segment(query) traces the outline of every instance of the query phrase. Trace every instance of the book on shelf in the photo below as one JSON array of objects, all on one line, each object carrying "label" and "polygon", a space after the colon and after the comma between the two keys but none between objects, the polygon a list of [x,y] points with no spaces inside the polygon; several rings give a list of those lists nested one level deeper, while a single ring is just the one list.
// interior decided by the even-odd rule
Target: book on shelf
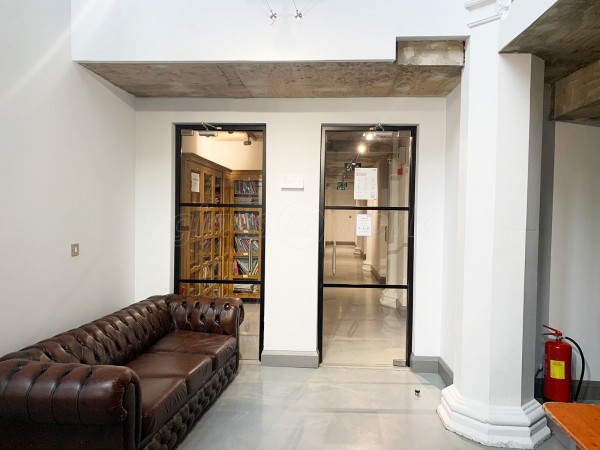
[{"label": "book on shelf", "polygon": [[233,284],[233,292],[236,293],[257,293],[258,291],[259,285],[257,284]]},{"label": "book on shelf", "polygon": [[252,245],[252,250],[253,254],[258,254],[259,249],[258,240],[257,238],[252,239],[247,237],[241,236],[234,236],[234,251],[237,253],[249,253],[250,249],[250,245]]},{"label": "book on shelf", "polygon": [[258,231],[259,227],[258,212],[234,212],[234,231]]},{"label": "book on shelf", "polygon": [[252,268],[251,268],[248,260],[244,258],[234,258],[233,265],[233,275],[251,275],[253,276],[258,275],[258,259],[254,259],[252,262]]},{"label": "book on shelf", "polygon": [[259,182],[256,180],[234,180],[234,194],[259,194]]}]

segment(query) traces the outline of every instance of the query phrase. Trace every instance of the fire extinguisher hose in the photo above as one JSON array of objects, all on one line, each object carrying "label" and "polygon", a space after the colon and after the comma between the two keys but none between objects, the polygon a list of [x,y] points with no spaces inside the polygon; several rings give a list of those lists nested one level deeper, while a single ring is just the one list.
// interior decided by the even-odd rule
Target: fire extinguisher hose
[{"label": "fire extinguisher hose", "polygon": [[569,337],[565,336],[564,335],[564,339],[569,341],[573,343],[576,347],[581,357],[581,371],[579,380],[576,391],[574,397],[574,402],[577,402],[581,387],[585,371],[585,360],[583,352],[581,348],[577,343],[576,341]]}]

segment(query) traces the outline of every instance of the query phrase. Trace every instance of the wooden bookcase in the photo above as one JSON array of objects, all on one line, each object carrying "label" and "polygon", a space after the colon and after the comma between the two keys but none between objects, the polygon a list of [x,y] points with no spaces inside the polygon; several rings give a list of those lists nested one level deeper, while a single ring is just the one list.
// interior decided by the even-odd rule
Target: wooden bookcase
[{"label": "wooden bookcase", "polygon": [[[261,265],[262,257],[262,171],[234,171],[193,154],[183,153],[181,163],[181,185],[180,202],[187,205],[181,205],[178,225],[180,232],[180,280],[204,280],[200,282],[180,283],[179,292],[188,295],[224,295],[245,298],[260,298]],[[233,284],[210,283],[210,280],[232,280]],[[235,283],[235,280],[255,280],[256,284]],[[224,204],[235,206],[218,206]]]},{"label": "wooden bookcase", "polygon": [[227,208],[219,206],[230,194],[230,190],[226,183],[225,171],[229,170],[194,154],[184,153],[182,157],[182,169],[180,201],[189,206],[181,206],[177,224],[180,230],[180,278],[187,280],[205,280],[201,283],[183,283],[180,287],[180,292],[190,295],[224,295],[224,285],[208,281],[222,279],[230,260],[225,242],[230,238]]}]

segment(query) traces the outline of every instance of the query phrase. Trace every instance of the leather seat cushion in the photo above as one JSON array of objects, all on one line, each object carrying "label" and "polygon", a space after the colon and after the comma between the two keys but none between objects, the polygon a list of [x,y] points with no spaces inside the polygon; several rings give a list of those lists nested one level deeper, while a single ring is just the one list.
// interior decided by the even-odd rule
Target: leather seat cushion
[{"label": "leather seat cushion", "polygon": [[193,353],[211,356],[213,360],[213,371],[223,366],[227,360],[235,354],[237,346],[236,338],[228,335],[221,335],[199,332],[182,330],[178,330],[168,334],[162,338],[148,350],[149,353],[164,352],[170,353],[174,352],[187,353]]},{"label": "leather seat cushion", "polygon": [[212,373],[212,358],[207,355],[188,353],[144,353],[126,365],[130,368],[142,379],[147,378],[163,378],[168,377],[185,379],[188,393],[192,393],[201,388],[210,377]]},{"label": "leather seat cushion", "polygon": [[186,403],[187,397],[187,392],[185,380],[181,378],[140,378],[141,392],[142,420],[142,439],[156,431],[182,407]]}]

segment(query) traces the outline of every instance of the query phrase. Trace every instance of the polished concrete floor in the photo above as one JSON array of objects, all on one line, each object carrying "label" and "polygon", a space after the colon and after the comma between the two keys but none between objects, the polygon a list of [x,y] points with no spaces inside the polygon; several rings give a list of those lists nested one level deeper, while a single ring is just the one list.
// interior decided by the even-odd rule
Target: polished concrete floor
[{"label": "polished concrete floor", "polygon": [[[405,358],[406,311],[380,305],[381,289],[329,288],[324,291],[323,332],[324,354],[323,364],[317,369],[262,367],[258,361],[260,305],[245,303],[245,319],[241,329],[240,346],[243,360],[238,376],[192,430],[178,448],[184,450],[201,449],[308,449],[422,449],[426,450],[467,449],[490,449],[445,430],[436,412],[444,385],[438,374],[414,374],[410,369],[392,367],[392,360]],[[362,271],[362,259],[353,255],[353,247],[339,246],[337,254],[337,280],[326,274],[325,282],[374,282],[371,275]],[[539,450],[565,450],[555,437],[540,445]]]},{"label": "polished concrete floor", "polygon": [[240,328],[240,350],[241,358],[245,360],[259,360],[259,344],[260,322],[260,305],[257,303],[252,303],[246,302],[244,305],[244,320]]},{"label": "polished concrete floor", "polygon": [[[406,368],[359,368],[325,366],[315,369],[264,367],[256,363],[246,362],[241,365],[239,374],[190,432],[178,448],[182,450],[208,449],[305,450],[326,449],[338,450],[347,449],[409,449],[436,450],[459,449],[490,449],[445,430],[436,412],[443,383],[437,374],[415,374]],[[554,437],[539,446],[539,450],[565,450]],[[420,390],[420,395],[415,395],[415,390]]]},{"label": "polished concrete floor", "polygon": [[[335,288],[325,288],[323,296],[323,365],[342,365],[375,367],[380,366],[391,366],[394,360],[404,360],[406,355],[406,310],[383,306],[379,302],[383,289]],[[354,255],[354,246],[338,245],[337,250],[337,267],[335,276],[326,270],[324,282],[335,283],[357,283],[372,284],[376,282],[372,274],[362,270],[362,257]],[[259,339],[260,305],[253,303],[245,303],[245,319],[241,326],[240,345],[242,360],[259,360]],[[326,247],[326,269],[331,265],[331,247]]]},{"label": "polished concrete floor", "polygon": [[[380,366],[391,366],[394,360],[406,360],[406,310],[381,305],[380,300],[383,290],[374,288],[325,288],[323,295],[323,365]],[[336,253],[336,273],[334,277],[329,269],[331,262],[331,246],[325,249],[325,282],[332,283],[373,284],[378,282],[371,273],[362,270],[363,258],[354,254],[354,246],[338,245]]]}]

